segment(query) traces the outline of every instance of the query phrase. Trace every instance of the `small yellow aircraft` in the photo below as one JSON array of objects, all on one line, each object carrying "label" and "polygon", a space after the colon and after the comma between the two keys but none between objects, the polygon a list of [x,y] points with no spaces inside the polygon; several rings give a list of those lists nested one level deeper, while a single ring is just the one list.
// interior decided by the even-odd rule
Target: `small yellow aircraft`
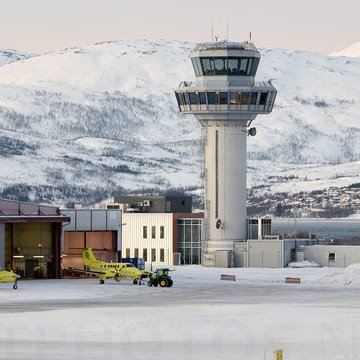
[{"label": "small yellow aircraft", "polygon": [[85,248],[82,252],[83,259],[86,270],[72,269],[71,270],[88,274],[94,274],[98,276],[100,284],[104,284],[105,280],[109,278],[114,278],[115,281],[120,282],[120,280],[125,278],[129,279],[133,279],[133,284],[142,284],[143,280],[151,275],[151,271],[140,270],[130,263],[117,263],[107,262],[96,260],[94,256],[91,248]]},{"label": "small yellow aircraft", "polygon": [[17,283],[17,279],[21,277],[20,276],[11,271],[7,271],[1,268],[0,269],[0,283],[8,283],[13,282],[13,289],[15,289],[15,291],[18,287]]}]

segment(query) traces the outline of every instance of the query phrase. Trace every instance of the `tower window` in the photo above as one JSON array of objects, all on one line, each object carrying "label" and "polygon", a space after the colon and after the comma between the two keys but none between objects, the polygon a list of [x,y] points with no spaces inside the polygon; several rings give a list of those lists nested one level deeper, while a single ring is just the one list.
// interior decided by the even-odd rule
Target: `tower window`
[{"label": "tower window", "polygon": [[241,104],[244,105],[248,105],[250,100],[250,92],[243,92],[241,98]]},{"label": "tower window", "polygon": [[205,76],[210,75],[232,75],[251,76],[254,62],[254,58],[250,57],[208,57],[201,57],[200,60],[202,68],[203,73]]},{"label": "tower window", "polygon": [[206,104],[206,93],[204,92],[199,92],[199,96],[200,104]]},{"label": "tower window", "polygon": [[252,92],[251,95],[250,100],[250,104],[252,105],[256,105],[257,101],[258,93],[256,92]]},{"label": "tower window", "polygon": [[195,92],[189,92],[188,94],[189,96],[190,104],[195,104],[197,103],[196,99],[196,95]]},{"label": "tower window", "polygon": [[215,74],[224,74],[226,73],[225,66],[225,58],[215,58],[214,65]]},{"label": "tower window", "polygon": [[209,92],[207,93],[208,99],[208,104],[216,104],[216,93],[214,92]]},{"label": "tower window", "polygon": [[265,92],[261,92],[260,96],[259,105],[265,105],[266,103],[267,97],[267,93]]},{"label": "tower window", "polygon": [[228,104],[228,92],[220,92],[220,104]]}]

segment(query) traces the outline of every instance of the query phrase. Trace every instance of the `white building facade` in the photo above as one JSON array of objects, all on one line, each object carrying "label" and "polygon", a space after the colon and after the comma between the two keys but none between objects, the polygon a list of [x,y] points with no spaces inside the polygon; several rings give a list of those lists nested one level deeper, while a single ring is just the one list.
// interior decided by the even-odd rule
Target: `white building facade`
[{"label": "white building facade", "polygon": [[131,258],[144,258],[146,268],[165,266],[168,265],[173,265],[173,259],[174,247],[173,240],[174,236],[173,213],[123,213],[122,218],[123,222],[122,229],[122,244],[121,249],[122,257]]},{"label": "white building facade", "polygon": [[312,246],[304,246],[304,260],[312,261],[322,266],[335,267],[346,267],[356,263],[360,263],[360,246],[342,245],[316,245]]}]

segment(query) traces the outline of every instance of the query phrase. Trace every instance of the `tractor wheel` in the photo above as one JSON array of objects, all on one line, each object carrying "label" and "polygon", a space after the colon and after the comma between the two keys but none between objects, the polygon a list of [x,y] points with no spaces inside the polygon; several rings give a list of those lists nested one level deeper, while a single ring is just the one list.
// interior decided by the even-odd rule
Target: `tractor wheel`
[{"label": "tractor wheel", "polygon": [[168,279],[168,287],[171,287],[173,284],[173,280],[172,279]]},{"label": "tractor wheel", "polygon": [[134,285],[137,285],[138,284],[138,280],[136,279],[134,279],[133,282]]},{"label": "tractor wheel", "polygon": [[104,284],[105,281],[102,279],[100,279],[99,282],[99,284]]},{"label": "tractor wheel", "polygon": [[154,287],[157,287],[158,286],[158,282],[155,280],[153,283]]},{"label": "tractor wheel", "polygon": [[18,287],[17,283],[14,283],[13,288],[14,290],[18,289]]},{"label": "tractor wheel", "polygon": [[168,280],[166,279],[160,279],[159,283],[160,287],[168,287]]}]

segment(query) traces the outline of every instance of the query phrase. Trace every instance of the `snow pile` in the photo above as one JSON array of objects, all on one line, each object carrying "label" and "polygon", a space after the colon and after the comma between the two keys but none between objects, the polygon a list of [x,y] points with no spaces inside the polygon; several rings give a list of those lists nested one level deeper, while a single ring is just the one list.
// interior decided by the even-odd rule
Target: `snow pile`
[{"label": "snow pile", "polygon": [[320,264],[317,263],[313,261],[303,261],[299,262],[290,262],[288,265],[289,268],[297,268],[314,267],[320,267]]},{"label": "snow pile", "polygon": [[331,274],[328,274],[320,279],[319,279],[323,285],[327,283],[338,286],[360,287],[360,264],[353,264],[343,269],[336,268],[335,272]]}]

